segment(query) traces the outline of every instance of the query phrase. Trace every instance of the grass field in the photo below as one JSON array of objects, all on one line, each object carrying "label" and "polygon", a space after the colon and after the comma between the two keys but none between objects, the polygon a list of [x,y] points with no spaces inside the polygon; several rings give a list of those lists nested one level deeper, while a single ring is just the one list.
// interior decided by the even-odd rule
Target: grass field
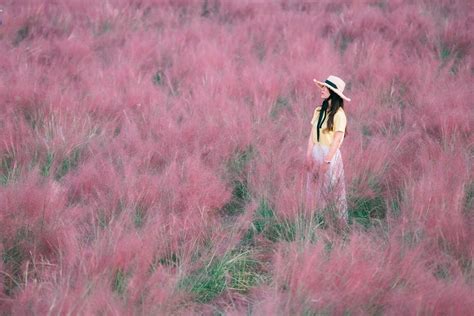
[{"label": "grass field", "polygon": [[[49,314],[110,315],[465,315],[474,314],[474,244],[473,31],[474,11],[471,1],[343,0],[321,1],[193,1],[109,0],[30,1],[22,0],[1,3],[0,53],[0,315]],[[322,102],[312,78],[323,80],[332,73],[346,80],[348,131],[341,149],[345,170],[350,224],[342,230],[334,225],[330,211],[304,204],[305,180],[304,162],[312,112]]]}]

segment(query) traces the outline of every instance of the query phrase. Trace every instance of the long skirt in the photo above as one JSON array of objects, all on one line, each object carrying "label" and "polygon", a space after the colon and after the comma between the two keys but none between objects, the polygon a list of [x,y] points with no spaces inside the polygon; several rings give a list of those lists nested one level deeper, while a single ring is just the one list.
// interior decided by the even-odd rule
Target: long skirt
[{"label": "long skirt", "polygon": [[[338,218],[347,221],[348,216],[343,163],[340,150],[338,149],[327,169],[324,175],[312,172],[307,172],[306,189],[307,201],[311,207],[320,210],[328,209],[330,210],[334,210]],[[316,171],[324,162],[324,158],[329,151],[329,147],[315,143],[312,150],[312,155]]]}]

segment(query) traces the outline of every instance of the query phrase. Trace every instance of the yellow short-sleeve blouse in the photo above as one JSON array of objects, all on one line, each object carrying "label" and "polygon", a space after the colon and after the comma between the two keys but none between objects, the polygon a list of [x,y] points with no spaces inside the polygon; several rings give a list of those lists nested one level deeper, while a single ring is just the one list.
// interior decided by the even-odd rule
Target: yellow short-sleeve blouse
[{"label": "yellow short-sleeve blouse", "polygon": [[344,134],[346,128],[347,120],[344,110],[340,107],[334,116],[333,127],[333,131],[327,130],[327,125],[328,117],[327,115],[320,129],[320,138],[318,143],[317,137],[317,126],[319,114],[321,108],[319,105],[315,110],[312,118],[311,123],[313,127],[312,140],[315,145],[317,143],[330,147],[334,139],[334,132],[343,132]]}]

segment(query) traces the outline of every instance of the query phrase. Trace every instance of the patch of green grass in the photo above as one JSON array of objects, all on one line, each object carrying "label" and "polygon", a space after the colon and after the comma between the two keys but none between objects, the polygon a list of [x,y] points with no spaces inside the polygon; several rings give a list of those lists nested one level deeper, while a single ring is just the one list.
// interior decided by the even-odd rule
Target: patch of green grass
[{"label": "patch of green grass", "polygon": [[296,236],[296,226],[294,222],[286,220],[275,223],[269,229],[264,232],[264,236],[271,241],[275,242],[278,241],[294,241]]},{"label": "patch of green grass", "polygon": [[263,280],[263,276],[258,271],[259,266],[258,262],[250,257],[250,252],[246,251],[241,252],[237,251],[231,251],[222,258],[215,258],[206,266],[193,272],[182,279],[179,286],[194,295],[194,299],[200,303],[208,303],[220,295],[226,290],[236,291],[241,293],[245,293],[259,282]]},{"label": "patch of green grass", "polygon": [[9,271],[10,277],[4,279],[4,283],[3,286],[5,294],[9,296],[13,295],[16,288],[21,282],[21,266],[26,257],[26,255],[22,247],[16,242],[12,247],[4,249],[2,255],[2,259],[5,266]]},{"label": "patch of green grass", "polygon": [[41,166],[40,171],[42,176],[47,177],[50,175],[50,171],[52,164],[54,160],[54,154],[50,152],[48,152],[44,164]]},{"label": "patch of green grass", "polygon": [[23,283],[22,265],[29,255],[22,244],[26,242],[30,243],[33,242],[33,232],[26,227],[22,227],[17,230],[10,246],[4,248],[1,255],[5,270],[8,272],[9,276],[4,279],[3,289],[6,295],[12,296],[19,285]]},{"label": "patch of green grass", "polygon": [[160,70],[159,70],[153,75],[152,80],[153,84],[157,86],[162,86],[164,83],[164,73]]},{"label": "patch of green grass", "polygon": [[77,148],[75,148],[68,157],[64,158],[61,162],[55,174],[55,180],[59,180],[63,177],[69,172],[77,167],[79,163],[80,156],[80,150]]},{"label": "patch of green grass", "polygon": [[379,179],[376,175],[371,174],[363,179],[355,179],[352,184],[353,188],[357,188],[361,183],[362,181],[366,181],[373,194],[370,196],[358,193],[354,190],[348,196],[348,202],[349,206],[348,213],[348,220],[351,225],[354,221],[360,224],[366,228],[368,228],[386,217],[387,210],[387,206],[382,194],[382,188]]},{"label": "patch of green grass", "polygon": [[241,243],[242,246],[253,245],[255,236],[260,234],[272,242],[283,241],[293,241],[295,240],[298,227],[297,221],[284,220],[276,218],[274,211],[265,199],[261,199],[259,206],[255,213],[254,218],[250,227],[242,238]]},{"label": "patch of green grass", "polygon": [[95,32],[96,37],[97,36],[100,36],[105,34],[111,31],[113,26],[111,22],[107,20],[101,22]]},{"label": "patch of green grass", "polygon": [[465,186],[464,192],[464,209],[465,213],[470,212],[474,209],[474,181],[471,182]]},{"label": "patch of green grass", "polygon": [[4,264],[10,264],[14,266],[19,266],[23,260],[24,256],[24,254],[21,248],[17,245],[17,244],[9,248],[4,249],[2,255],[2,257]]},{"label": "patch of green grass", "polygon": [[127,275],[124,271],[123,269],[118,269],[115,273],[113,277],[112,286],[112,290],[121,296],[123,296],[125,293],[127,287],[128,279]]},{"label": "patch of green grass", "polygon": [[220,261],[215,261],[210,266],[199,269],[182,280],[181,287],[185,288],[194,295],[197,302],[203,303],[207,303],[221,294],[226,289],[225,265]]},{"label": "patch of green grass", "polygon": [[450,71],[451,75],[456,75],[463,60],[468,54],[468,51],[464,47],[460,47],[455,45],[450,45],[442,41],[438,45],[438,53],[440,61],[440,66],[442,67],[449,63],[447,61],[452,60]]},{"label": "patch of green grass", "polygon": [[146,220],[146,210],[143,206],[139,205],[138,205],[133,213],[133,221],[136,229],[141,228],[144,224]]},{"label": "patch of green grass", "polygon": [[393,216],[398,217],[401,215],[401,204],[403,200],[403,194],[401,190],[397,190],[397,192],[396,196],[389,201],[389,208],[390,212]]},{"label": "patch of green grass", "polygon": [[251,195],[246,178],[247,166],[254,153],[253,148],[250,146],[242,151],[238,151],[228,163],[227,168],[230,180],[233,186],[232,195],[231,199],[223,206],[223,212],[228,215],[236,215],[243,212],[246,204],[250,201]]},{"label": "patch of green grass", "polygon": [[449,267],[440,263],[438,263],[435,267],[433,273],[434,276],[439,280],[446,280],[450,278],[450,274]]},{"label": "patch of green grass", "polygon": [[451,55],[452,51],[445,43],[441,43],[439,46],[439,57],[442,62],[445,62]]},{"label": "patch of green grass", "polygon": [[296,226],[295,222],[288,220],[279,220],[275,218],[265,223],[264,229],[263,229],[262,233],[265,238],[273,242],[282,241],[294,241],[296,233]]},{"label": "patch of green grass", "polygon": [[14,40],[13,43],[16,47],[21,42],[27,38],[30,32],[30,26],[27,24],[26,24],[20,28],[17,32]]},{"label": "patch of green grass", "polygon": [[15,161],[15,157],[11,154],[7,154],[2,157],[2,159],[0,162],[0,184],[5,186],[6,185],[12,180],[14,180],[19,174],[19,170],[17,166]]},{"label": "patch of green grass", "polygon": [[365,136],[369,137],[373,135],[373,134],[369,126],[365,125],[363,125],[362,128],[362,135]]},{"label": "patch of green grass", "polygon": [[355,221],[367,228],[374,224],[374,220],[380,220],[385,218],[386,212],[386,207],[384,199],[378,195],[373,197],[354,196],[350,197],[350,205],[352,205],[348,212],[349,214],[349,223]]},{"label": "patch of green grass", "polygon": [[248,189],[246,181],[242,181],[236,180],[234,183],[231,200],[224,205],[223,209],[226,215],[234,215],[242,213],[246,204],[247,204],[250,199],[250,193]]},{"label": "patch of green grass", "polygon": [[269,204],[265,199],[261,199],[259,206],[259,207],[256,211],[255,218],[253,222],[253,226],[258,234],[264,231],[266,226],[270,223],[269,222],[274,220],[275,219],[275,215],[272,208],[271,208]]},{"label": "patch of green grass", "polygon": [[314,219],[316,226],[321,228],[322,229],[326,229],[329,227],[326,219],[323,213],[322,212],[318,212],[314,215]]},{"label": "patch of green grass", "polygon": [[262,276],[258,271],[259,265],[256,260],[251,258],[248,252],[233,252],[230,256],[225,258],[225,266],[229,274],[230,282],[228,289],[236,291],[242,293],[246,293],[254,286],[260,281],[264,280]]}]

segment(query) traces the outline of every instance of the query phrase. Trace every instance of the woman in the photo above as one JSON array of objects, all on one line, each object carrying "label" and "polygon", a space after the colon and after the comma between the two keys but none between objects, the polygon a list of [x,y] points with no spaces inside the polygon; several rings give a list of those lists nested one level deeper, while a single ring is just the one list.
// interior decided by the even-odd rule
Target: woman
[{"label": "woman", "polygon": [[320,95],[323,100],[322,105],[317,107],[314,112],[311,122],[312,126],[308,142],[306,162],[308,172],[307,183],[307,190],[308,198],[311,204],[313,197],[316,198],[316,206],[320,209],[326,208],[330,210],[335,210],[337,217],[347,222],[347,207],[342,157],[339,149],[343,141],[346,130],[347,119],[344,110],[344,100],[351,101],[343,93],[345,86],[345,82],[341,79],[335,76],[330,76],[323,82],[314,79],[314,82],[321,88]]}]

